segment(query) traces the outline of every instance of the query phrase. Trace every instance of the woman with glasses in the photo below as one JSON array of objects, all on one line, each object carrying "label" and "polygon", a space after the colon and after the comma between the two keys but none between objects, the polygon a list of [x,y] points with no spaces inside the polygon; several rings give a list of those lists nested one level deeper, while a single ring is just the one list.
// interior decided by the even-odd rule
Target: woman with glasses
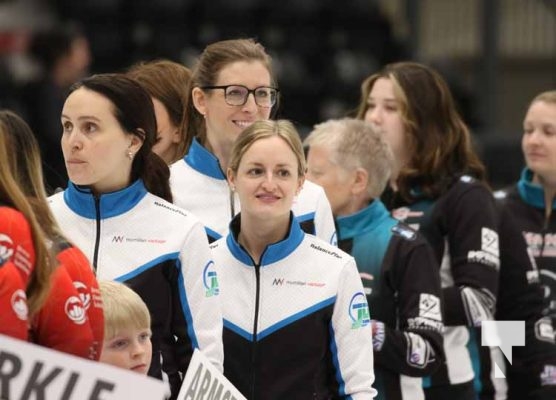
[{"label": "woman with glasses", "polygon": [[[277,104],[279,91],[273,77],[270,57],[262,46],[250,38],[216,42],[206,47],[192,72],[190,87],[186,101],[185,132],[188,151],[184,158],[171,166],[171,184],[174,203],[194,213],[204,223],[210,242],[227,235],[229,222],[239,211],[239,202],[235,194],[228,187],[225,174],[234,142],[241,132],[256,121],[269,119],[274,108]],[[305,231],[316,235],[330,243],[335,243],[335,229],[330,206],[322,188],[307,181],[294,202],[292,210]]]}]

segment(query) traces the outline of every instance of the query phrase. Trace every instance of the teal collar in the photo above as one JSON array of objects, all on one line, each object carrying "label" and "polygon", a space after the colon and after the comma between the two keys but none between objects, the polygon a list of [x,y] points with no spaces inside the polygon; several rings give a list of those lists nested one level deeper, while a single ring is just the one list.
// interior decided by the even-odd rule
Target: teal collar
[{"label": "teal collar", "polygon": [[[517,185],[518,191],[520,195],[524,202],[537,208],[545,209],[545,196],[544,188],[539,184],[533,182],[533,171],[526,167],[522,171],[520,179]],[[552,204],[552,209],[556,209],[556,198]]]},{"label": "teal collar", "polygon": [[338,233],[338,237],[343,240],[355,237],[373,229],[384,220],[388,220],[390,215],[383,203],[378,199],[374,199],[368,206],[353,214],[336,218]]}]

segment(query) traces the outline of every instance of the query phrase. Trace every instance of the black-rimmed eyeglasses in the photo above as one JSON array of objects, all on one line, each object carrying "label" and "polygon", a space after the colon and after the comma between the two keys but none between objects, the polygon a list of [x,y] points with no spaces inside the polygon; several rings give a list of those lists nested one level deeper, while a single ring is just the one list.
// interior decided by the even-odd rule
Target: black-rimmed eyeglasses
[{"label": "black-rimmed eyeglasses", "polygon": [[200,89],[223,89],[225,94],[225,100],[228,105],[235,106],[243,106],[247,101],[249,94],[253,94],[256,104],[261,107],[270,108],[276,104],[279,89],[265,86],[261,86],[254,89],[249,89],[242,85],[225,85],[221,86],[204,86]]}]

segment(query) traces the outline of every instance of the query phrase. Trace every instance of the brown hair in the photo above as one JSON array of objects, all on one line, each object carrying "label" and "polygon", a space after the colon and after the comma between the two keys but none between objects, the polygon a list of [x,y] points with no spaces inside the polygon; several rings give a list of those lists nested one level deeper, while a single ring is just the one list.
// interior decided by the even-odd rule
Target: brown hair
[{"label": "brown hair", "polygon": [[271,57],[267,53],[261,44],[252,39],[234,39],[221,41],[208,45],[204,50],[193,69],[191,77],[190,86],[186,97],[184,122],[186,142],[188,147],[192,143],[193,137],[197,137],[201,144],[206,145],[206,128],[204,119],[196,109],[193,103],[192,92],[193,88],[215,85],[219,74],[226,66],[232,63],[242,61],[260,61],[266,67],[270,74],[272,81],[272,85],[275,85],[273,74]]},{"label": "brown hair", "polygon": [[168,60],[156,60],[147,62],[141,62],[132,66],[126,74],[140,84],[152,97],[157,99],[163,104],[167,111],[171,122],[178,130],[180,137],[180,141],[176,146],[176,153],[173,162],[183,158],[190,144],[185,141],[184,120],[185,101],[189,89],[189,85],[191,77],[191,71],[186,67],[181,64]]},{"label": "brown hair", "polygon": [[431,68],[415,62],[400,62],[387,65],[379,72],[370,76],[362,83],[361,98],[357,113],[357,119],[363,119],[368,108],[367,101],[376,79],[383,78],[391,80],[394,86],[394,91],[401,108],[401,112],[404,123],[410,159],[407,165],[402,168],[397,179],[397,184],[401,195],[407,200],[412,200],[411,190],[417,188],[427,197],[434,198],[445,192],[450,186],[455,178],[468,173],[485,183],[485,168],[473,148],[470,132],[458,113],[451,93],[445,80]]},{"label": "brown hair", "polygon": [[0,171],[0,200],[23,214],[30,227],[35,255],[35,263],[26,292],[28,300],[29,316],[31,317],[39,310],[47,296],[50,288],[50,278],[55,265],[54,256],[47,246],[47,238],[51,238],[50,234],[56,230],[56,225],[46,202],[46,197],[43,185],[42,171],[39,147],[34,136],[29,127],[22,119],[12,112],[3,110],[0,114],[0,157],[2,164]]}]

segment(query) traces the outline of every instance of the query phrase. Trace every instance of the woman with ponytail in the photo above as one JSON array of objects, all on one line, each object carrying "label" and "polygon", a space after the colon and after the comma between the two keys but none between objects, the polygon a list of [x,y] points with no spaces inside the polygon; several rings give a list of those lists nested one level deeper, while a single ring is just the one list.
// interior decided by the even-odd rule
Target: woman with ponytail
[{"label": "woman with ponytail", "polygon": [[66,190],[51,197],[51,208],[63,231],[88,257],[98,278],[124,282],[142,297],[152,315],[153,355],[149,375],[161,378],[164,370],[171,385],[173,399],[177,396],[183,375],[186,371],[194,349],[199,348],[221,371],[223,361],[222,338],[222,321],[215,268],[202,224],[189,213],[173,205],[169,185],[169,171],[165,162],[151,151],[158,131],[151,97],[140,85],[122,74],[101,74],[84,79],[72,87],[63,107],[61,118],[63,130],[61,144],[70,181]]}]

